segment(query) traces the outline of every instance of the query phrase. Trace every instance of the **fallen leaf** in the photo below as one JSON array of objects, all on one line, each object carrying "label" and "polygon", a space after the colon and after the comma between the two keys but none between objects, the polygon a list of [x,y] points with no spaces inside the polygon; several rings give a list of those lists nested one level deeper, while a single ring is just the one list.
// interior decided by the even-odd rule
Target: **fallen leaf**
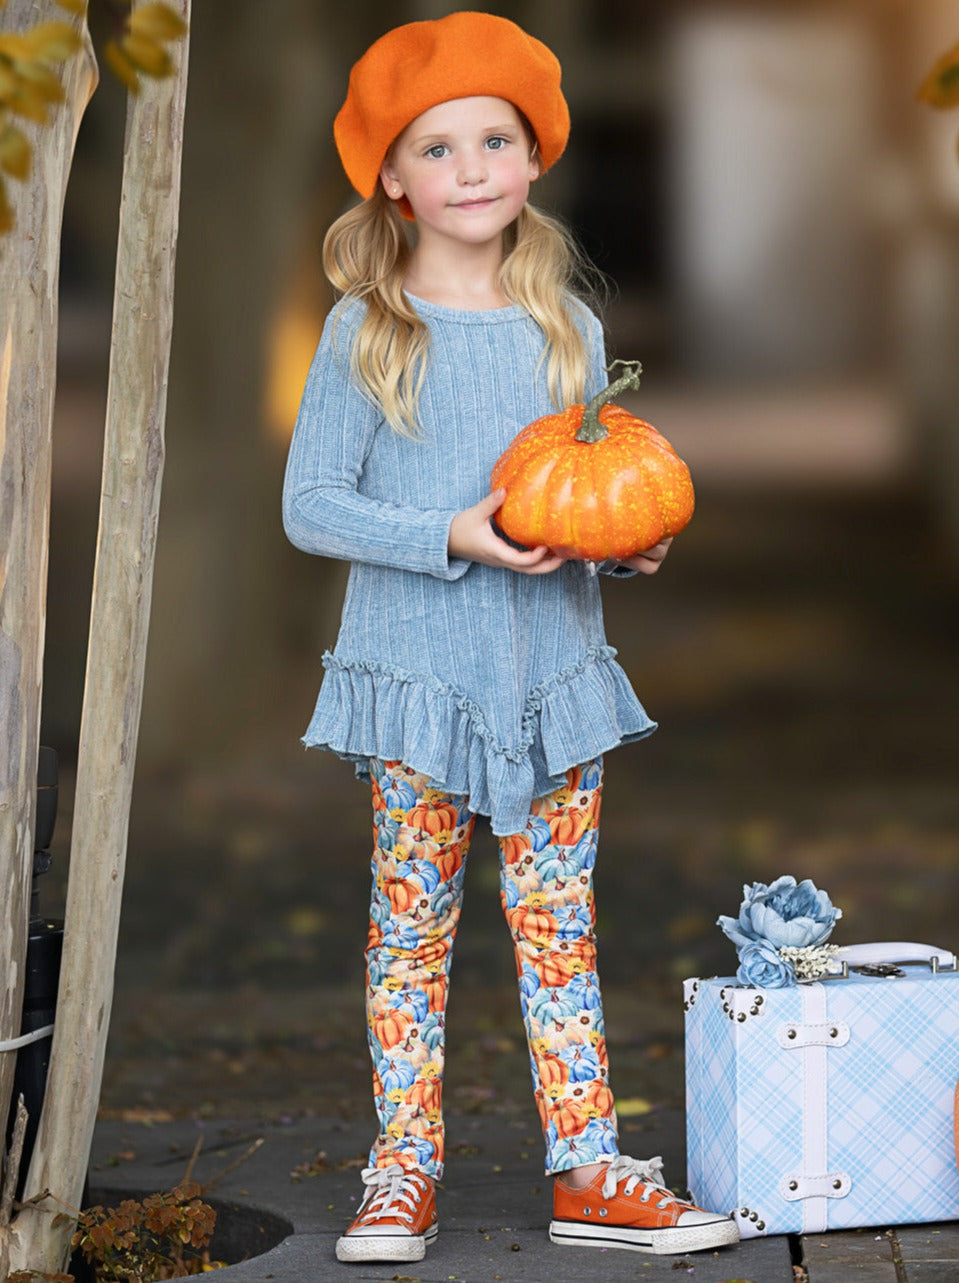
[{"label": "fallen leaf", "polygon": [[623,1099],[617,1099],[615,1106],[618,1117],[628,1117],[649,1114],[654,1107],[648,1099],[640,1097],[630,1097]]}]

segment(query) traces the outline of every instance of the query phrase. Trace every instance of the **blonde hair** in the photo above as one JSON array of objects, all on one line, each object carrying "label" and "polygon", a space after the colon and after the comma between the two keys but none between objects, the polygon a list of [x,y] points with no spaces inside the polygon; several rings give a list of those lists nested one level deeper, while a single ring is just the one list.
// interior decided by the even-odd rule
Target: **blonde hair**
[{"label": "blonde hair", "polygon": [[[365,314],[356,331],[350,355],[351,372],[359,384],[381,408],[387,422],[401,435],[417,438],[417,404],[429,357],[429,330],[412,307],[402,288],[411,253],[406,222],[378,183],[374,194],[342,215],[329,229],[323,245],[323,267],[333,287],[345,297],[365,303]],[[527,203],[505,234],[505,252],[498,284],[510,302],[521,305],[539,325],[544,335],[543,355],[550,395],[556,408],[584,400],[589,358],[585,338],[574,318],[578,298],[596,296],[600,276],[579,251],[566,227],[556,219]]]}]

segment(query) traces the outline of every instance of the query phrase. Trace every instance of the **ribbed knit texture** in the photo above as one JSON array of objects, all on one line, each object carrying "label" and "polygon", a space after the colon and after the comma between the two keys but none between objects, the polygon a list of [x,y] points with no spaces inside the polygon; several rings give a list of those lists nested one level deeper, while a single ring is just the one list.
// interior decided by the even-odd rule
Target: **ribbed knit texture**
[{"label": "ribbed knit texture", "polygon": [[[505,835],[525,828],[531,800],[558,787],[566,770],[656,729],[631,688],[604,634],[598,577],[582,562],[568,562],[552,575],[528,575],[447,557],[448,533],[453,516],[488,495],[492,465],[522,426],[553,410],[540,361],[542,331],[518,305],[490,311],[459,311],[412,299],[431,332],[430,361],[419,404],[420,441],[397,435],[349,376],[349,347],[360,309],[339,305],[328,319],[306,385],[287,466],[283,505],[285,530],[292,542],[305,551],[352,561],[341,626],[334,651],[323,656],[326,672],[304,744],[333,750],[365,772],[369,757],[403,761],[447,791],[468,795],[471,810],[490,816],[493,833]],[[600,322],[583,309],[591,352],[589,396],[606,384]]]}]

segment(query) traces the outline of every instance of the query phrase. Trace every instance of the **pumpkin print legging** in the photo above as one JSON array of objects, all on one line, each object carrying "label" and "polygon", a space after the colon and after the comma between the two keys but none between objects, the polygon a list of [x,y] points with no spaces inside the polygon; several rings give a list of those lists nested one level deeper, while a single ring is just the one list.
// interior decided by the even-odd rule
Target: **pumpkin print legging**
[{"label": "pumpkin print legging", "polygon": [[[426,777],[395,761],[371,760],[374,822],[373,883],[367,958],[367,1016],[379,1134],[370,1152],[371,1167],[397,1163],[441,1178],[444,1159],[442,1105],[445,1011],[452,949],[460,912],[466,861],[475,819],[464,798],[434,789]],[[592,869],[595,860],[602,781],[601,759],[570,770],[564,787],[534,801],[525,831],[499,839],[501,900],[514,943],[522,1011],[528,1039],[534,1091],[546,1142],[548,1173],[607,1159],[618,1153],[613,1095],[610,1089],[601,1000],[597,982]]]}]

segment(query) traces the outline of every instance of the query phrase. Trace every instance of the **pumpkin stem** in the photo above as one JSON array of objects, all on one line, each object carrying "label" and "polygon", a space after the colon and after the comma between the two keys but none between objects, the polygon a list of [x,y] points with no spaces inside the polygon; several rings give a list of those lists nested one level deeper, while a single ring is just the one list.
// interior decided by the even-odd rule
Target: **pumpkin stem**
[{"label": "pumpkin stem", "polygon": [[618,366],[623,366],[626,372],[596,395],[584,409],[581,426],[575,437],[575,441],[591,444],[603,439],[608,435],[608,429],[599,421],[599,413],[601,408],[615,399],[621,392],[638,389],[642,367],[640,361],[630,361],[616,360],[606,369],[609,374]]}]

